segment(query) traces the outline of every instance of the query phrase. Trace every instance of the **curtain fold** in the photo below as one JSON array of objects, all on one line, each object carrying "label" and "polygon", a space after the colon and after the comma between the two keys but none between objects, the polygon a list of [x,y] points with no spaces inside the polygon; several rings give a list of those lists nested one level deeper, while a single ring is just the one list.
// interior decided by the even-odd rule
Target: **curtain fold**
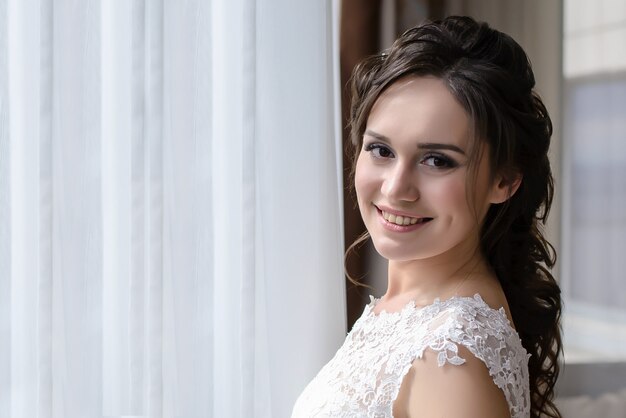
[{"label": "curtain fold", "polygon": [[147,417],[288,417],[297,395],[342,341],[345,333],[340,192],[341,182],[335,2],[270,0],[148,1],[0,0],[0,418]]},{"label": "curtain fold", "polygon": [[[0,53],[0,342],[0,388],[9,388],[11,384],[11,345],[7,342],[11,341],[11,287],[9,279],[11,275],[11,238],[12,234],[11,221],[10,189],[11,178],[9,130],[8,93],[8,53]],[[0,2],[0,51],[8,51],[8,12],[6,2]],[[0,417],[9,417],[11,410],[11,393],[7,390],[0,390]]]}]

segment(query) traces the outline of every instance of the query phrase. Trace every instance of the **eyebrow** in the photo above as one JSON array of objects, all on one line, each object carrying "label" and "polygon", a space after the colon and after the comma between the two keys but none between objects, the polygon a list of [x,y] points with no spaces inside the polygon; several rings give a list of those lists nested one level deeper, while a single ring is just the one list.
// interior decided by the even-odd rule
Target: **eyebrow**
[{"label": "eyebrow", "polygon": [[[428,142],[430,143],[420,143],[416,146],[420,149],[433,150],[447,150],[455,152],[465,156],[465,152],[459,147],[455,145],[450,144],[438,143]],[[385,136],[370,130],[366,130],[365,134],[372,137],[386,142],[390,142],[388,137]]]}]

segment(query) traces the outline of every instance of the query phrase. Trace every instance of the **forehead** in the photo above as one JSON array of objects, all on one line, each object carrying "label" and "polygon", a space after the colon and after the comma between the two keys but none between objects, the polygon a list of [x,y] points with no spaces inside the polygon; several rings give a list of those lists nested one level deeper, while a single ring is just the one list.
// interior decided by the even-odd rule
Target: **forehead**
[{"label": "forehead", "polygon": [[403,140],[450,143],[465,148],[468,144],[470,128],[470,120],[466,111],[449,91],[446,85],[440,78],[430,77],[409,77],[398,80],[385,90],[376,101],[369,115],[367,122],[367,128],[387,137],[393,140]]}]

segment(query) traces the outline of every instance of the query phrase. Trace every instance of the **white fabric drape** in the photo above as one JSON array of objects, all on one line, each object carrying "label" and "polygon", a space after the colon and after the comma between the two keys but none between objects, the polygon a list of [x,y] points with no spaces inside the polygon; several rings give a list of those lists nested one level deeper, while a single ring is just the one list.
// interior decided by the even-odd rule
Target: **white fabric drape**
[{"label": "white fabric drape", "polygon": [[337,3],[329,1],[249,0],[177,1],[73,0],[0,0],[0,418],[171,417],[285,417],[303,386],[338,347],[345,334],[343,284],[337,46]]}]

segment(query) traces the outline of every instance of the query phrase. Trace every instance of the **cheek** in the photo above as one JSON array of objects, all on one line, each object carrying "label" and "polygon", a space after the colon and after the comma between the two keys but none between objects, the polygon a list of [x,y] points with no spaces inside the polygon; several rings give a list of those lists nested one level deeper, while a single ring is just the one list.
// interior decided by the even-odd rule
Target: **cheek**
[{"label": "cheek", "polygon": [[433,204],[437,207],[436,211],[438,214],[442,226],[453,227],[458,231],[463,234],[472,229],[478,224],[477,213],[468,201],[467,188],[465,177],[456,179],[448,179],[437,187],[433,187],[429,195]]},{"label": "cheek", "polygon": [[469,207],[467,202],[466,189],[466,185],[464,179],[447,178],[440,181],[434,181],[424,184],[422,196],[429,196],[438,207],[451,214],[456,214],[469,212]]},{"label": "cheek", "polygon": [[355,184],[355,189],[359,205],[361,205],[363,200],[367,200],[371,198],[376,189],[376,178],[371,167],[367,167],[368,164],[364,155],[361,153],[357,161],[354,180]]}]

